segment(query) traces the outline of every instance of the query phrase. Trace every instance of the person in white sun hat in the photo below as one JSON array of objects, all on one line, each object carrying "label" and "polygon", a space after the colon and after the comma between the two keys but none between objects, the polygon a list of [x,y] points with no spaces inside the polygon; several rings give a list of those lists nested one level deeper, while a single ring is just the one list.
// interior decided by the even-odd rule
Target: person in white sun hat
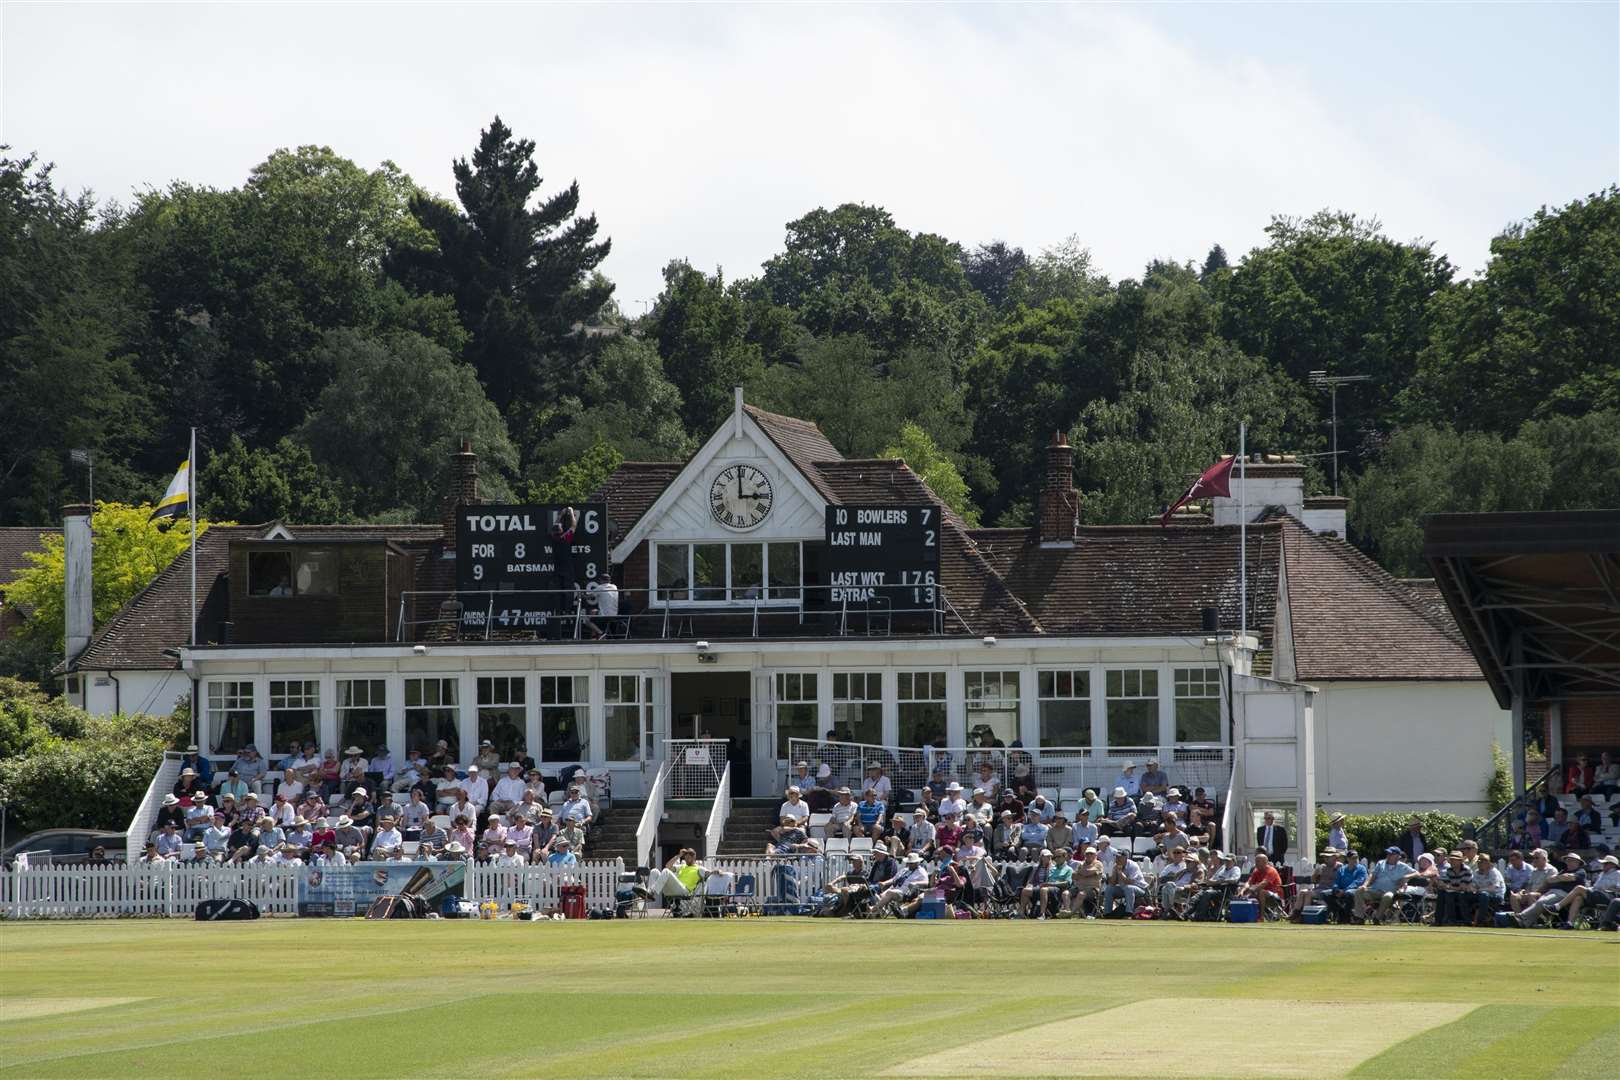
[{"label": "person in white sun hat", "polygon": [[1106,835],[1115,835],[1128,834],[1135,826],[1137,819],[1136,807],[1127,789],[1121,785],[1115,785],[1103,820],[1096,823],[1100,832]]}]

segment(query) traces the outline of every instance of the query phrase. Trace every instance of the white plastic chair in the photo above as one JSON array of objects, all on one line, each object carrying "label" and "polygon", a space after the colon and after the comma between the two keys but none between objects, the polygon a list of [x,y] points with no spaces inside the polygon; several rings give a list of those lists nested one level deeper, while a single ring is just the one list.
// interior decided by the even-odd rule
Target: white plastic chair
[{"label": "white plastic chair", "polygon": [[818,839],[825,838],[831,819],[831,813],[812,813],[809,818],[808,829],[808,834]]},{"label": "white plastic chair", "polygon": [[873,850],[874,845],[872,839],[868,837],[857,837],[848,840],[850,854],[870,854]]},{"label": "white plastic chair", "polygon": [[447,831],[452,827],[452,819],[449,815],[441,814],[431,815],[430,820],[440,829]]},{"label": "white plastic chair", "polygon": [[[824,844],[824,853],[829,855],[834,854],[850,854],[852,841],[847,838],[827,838]],[[869,840],[865,842],[870,844]]]}]

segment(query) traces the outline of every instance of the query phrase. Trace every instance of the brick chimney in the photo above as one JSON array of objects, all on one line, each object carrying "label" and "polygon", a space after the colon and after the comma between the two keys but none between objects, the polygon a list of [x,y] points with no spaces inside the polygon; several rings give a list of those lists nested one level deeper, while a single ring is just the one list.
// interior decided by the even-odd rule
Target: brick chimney
[{"label": "brick chimney", "polygon": [[479,503],[477,456],[473,451],[469,440],[463,439],[460,450],[451,455],[450,479],[443,509],[442,520],[444,531],[443,542],[447,553],[454,550],[456,535],[456,512],[459,505]]},{"label": "brick chimney", "polygon": [[1079,495],[1073,484],[1073,449],[1064,434],[1060,431],[1054,433],[1051,443],[1046,447],[1046,466],[1044,482],[1039,497],[1039,540],[1043,546],[1073,546],[1077,532],[1080,502]]}]

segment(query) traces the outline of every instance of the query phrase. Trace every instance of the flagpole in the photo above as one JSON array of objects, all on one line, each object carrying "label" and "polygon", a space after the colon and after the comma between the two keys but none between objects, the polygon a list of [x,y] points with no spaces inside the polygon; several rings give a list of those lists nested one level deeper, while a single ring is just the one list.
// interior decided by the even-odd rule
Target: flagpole
[{"label": "flagpole", "polygon": [[1246,508],[1246,421],[1240,421],[1239,477],[1240,501],[1240,639],[1246,638],[1247,603],[1246,536],[1247,513]]},{"label": "flagpole", "polygon": [[190,517],[190,578],[191,610],[189,642],[192,647],[196,646],[197,605],[196,528],[196,492],[195,478],[197,470],[196,449],[196,427],[191,427],[190,448],[187,467],[187,500]]}]

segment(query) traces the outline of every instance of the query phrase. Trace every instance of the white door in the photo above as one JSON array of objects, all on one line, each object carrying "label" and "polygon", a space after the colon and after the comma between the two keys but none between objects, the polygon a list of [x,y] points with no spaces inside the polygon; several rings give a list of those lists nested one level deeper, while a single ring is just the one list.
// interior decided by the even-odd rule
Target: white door
[{"label": "white door", "polygon": [[776,753],[776,709],[774,681],[770,673],[755,669],[752,676],[753,682],[751,742],[751,794],[755,797],[773,797],[780,793],[782,780]]}]

